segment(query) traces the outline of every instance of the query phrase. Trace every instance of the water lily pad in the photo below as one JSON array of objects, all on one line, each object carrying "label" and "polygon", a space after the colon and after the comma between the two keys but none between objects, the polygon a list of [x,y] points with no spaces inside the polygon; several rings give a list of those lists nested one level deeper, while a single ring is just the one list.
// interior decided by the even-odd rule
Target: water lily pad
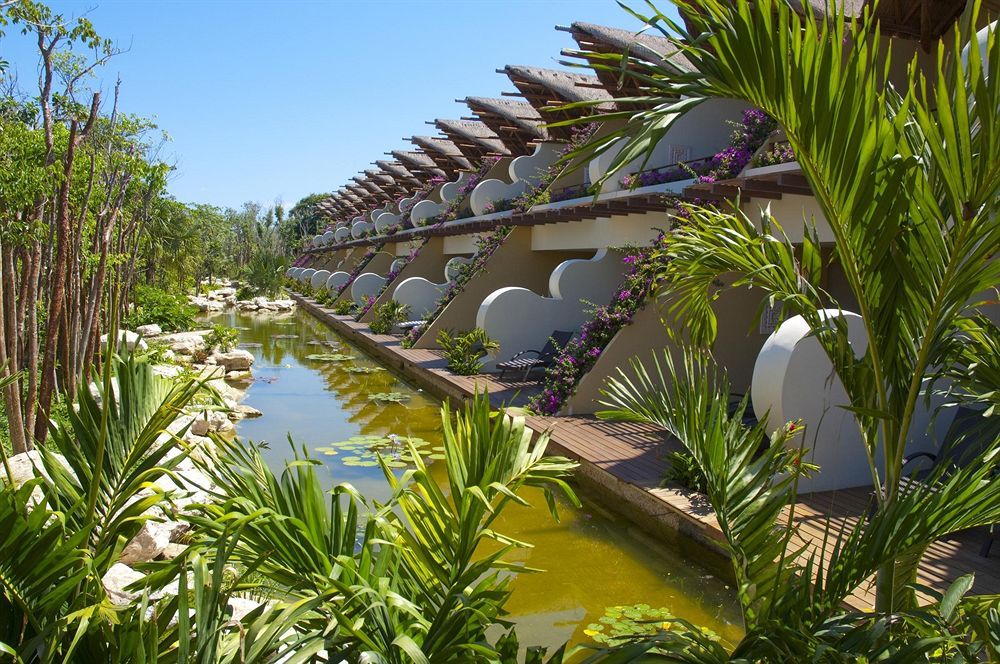
[{"label": "water lily pad", "polygon": [[357,374],[370,374],[382,371],[385,371],[385,369],[381,367],[363,366],[354,366],[346,368],[346,372]]},{"label": "water lily pad", "polygon": [[354,356],[340,353],[322,353],[318,354],[313,354],[307,355],[305,359],[309,360],[331,362],[341,362],[354,359]]},{"label": "water lily pad", "polygon": [[256,342],[242,342],[238,344],[239,348],[249,349],[250,348],[262,348],[263,344]]},{"label": "water lily pad", "polygon": [[345,466],[358,467],[374,467],[378,465],[377,459],[380,454],[390,468],[404,468],[415,463],[407,441],[411,442],[419,455],[431,445],[428,441],[418,438],[409,438],[392,434],[382,436],[369,434],[356,436],[346,440],[332,443],[328,446],[315,449],[337,449],[346,455],[339,458]]},{"label": "water lily pad", "polygon": [[397,392],[387,392],[383,393],[376,393],[369,395],[369,400],[375,402],[398,403],[402,403],[409,400],[410,396]]},{"label": "water lily pad", "polygon": [[271,338],[275,340],[294,339],[298,339],[300,335],[292,334],[274,334]]}]

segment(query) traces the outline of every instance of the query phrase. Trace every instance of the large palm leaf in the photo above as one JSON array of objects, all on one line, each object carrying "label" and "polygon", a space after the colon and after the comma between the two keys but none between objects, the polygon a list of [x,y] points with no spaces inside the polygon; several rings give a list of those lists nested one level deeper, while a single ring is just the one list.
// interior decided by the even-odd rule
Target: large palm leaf
[{"label": "large palm leaf", "polygon": [[[819,314],[822,308],[838,306],[818,289],[818,247],[808,236],[801,256],[789,244],[755,229],[742,216],[703,211],[691,230],[678,232],[667,273],[667,293],[682,300],[671,310],[693,318],[693,329],[710,338],[714,324],[706,278],[735,270],[810,322],[846,389],[862,435],[882,506],[895,501],[905,447],[917,406],[940,367],[950,366],[956,343],[964,344],[968,364],[990,363],[995,348],[986,343],[978,315],[983,296],[1000,282],[1000,261],[992,260],[1000,240],[1000,131],[1000,77],[985,74],[1000,69],[1000,45],[990,32],[985,49],[988,68],[974,47],[964,62],[957,56],[969,40],[975,11],[938,46],[936,65],[926,75],[915,60],[910,66],[904,91],[885,84],[892,56],[872,19],[848,21],[834,8],[821,18],[812,15],[807,4],[804,20],[783,0],[748,3],[717,0],[677,0],[686,25],[676,24],[657,10],[640,18],[682,48],[697,72],[681,76],[658,64],[638,78],[654,108],[636,115],[606,141],[626,136],[626,145],[610,170],[650,151],[675,120],[709,97],[745,100],[776,118],[785,132],[835,239],[834,251],[866,327],[869,344],[865,355],[857,359],[846,344],[846,330]],[[879,609],[891,609],[903,594],[895,580],[910,577],[918,557],[909,556],[879,570]],[[985,516],[993,505],[968,504]],[[887,460],[883,469],[874,462],[880,449]]]},{"label": "large palm leaf", "polygon": [[144,521],[150,518],[148,510],[164,501],[164,492],[155,483],[186,457],[177,453],[176,438],[165,432],[202,387],[202,382],[187,378],[174,380],[156,376],[147,361],[128,355],[114,358],[104,380],[95,384],[96,395],[86,381],[80,386],[78,403],[68,412],[68,424],[51,423],[49,443],[39,450],[52,490],[46,493],[50,508],[63,513],[73,529],[90,531],[89,543],[98,558],[102,574],[116,562],[117,553],[140,529]]}]

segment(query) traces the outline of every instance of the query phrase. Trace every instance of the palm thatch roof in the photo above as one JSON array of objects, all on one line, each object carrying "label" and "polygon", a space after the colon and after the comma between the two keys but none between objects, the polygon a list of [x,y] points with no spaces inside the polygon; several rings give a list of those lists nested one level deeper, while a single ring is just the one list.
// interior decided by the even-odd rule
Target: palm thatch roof
[{"label": "palm thatch roof", "polygon": [[400,150],[394,150],[390,154],[405,165],[410,172],[428,179],[434,177],[445,177],[446,173],[442,169],[438,168],[434,160],[426,154],[421,152]]},{"label": "palm thatch roof", "polygon": [[531,152],[529,146],[536,141],[549,139],[549,135],[544,126],[544,121],[540,113],[528,102],[505,98],[469,97],[458,101],[466,103],[474,115],[502,139],[512,152],[521,153]]},{"label": "palm thatch roof", "polygon": [[478,163],[485,157],[489,155],[499,155],[506,156],[512,153],[495,132],[482,122],[477,120],[468,120],[436,119],[433,124],[458,147],[467,158],[474,164]]},{"label": "palm thatch roof", "polygon": [[458,171],[474,169],[472,163],[467,159],[453,142],[443,137],[425,136],[414,136],[409,139],[432,159],[438,167],[451,175],[455,175]]},{"label": "palm thatch roof", "polygon": [[400,163],[395,161],[380,160],[376,160],[375,164],[384,171],[396,178],[397,182],[411,184],[419,184],[419,178],[412,173],[404,166]]},{"label": "palm thatch roof", "polygon": [[[509,65],[497,72],[506,74],[522,96],[538,110],[547,122],[584,117],[599,111],[606,111],[614,108],[613,99],[597,77],[566,71],[516,65]],[[554,111],[545,109],[571,103],[584,101],[598,102],[595,106],[568,110]],[[550,128],[549,133],[567,141],[571,135],[571,131],[568,127]]]},{"label": "palm thatch roof", "polygon": [[[557,26],[557,30],[569,31],[581,51],[600,54],[627,54],[633,58],[683,73],[695,70],[692,64],[669,40],[654,34],[642,33],[584,22],[575,22],[569,27]],[[640,97],[643,93],[635,79],[622,76],[615,68],[616,63],[603,60],[598,57],[587,57],[576,51],[563,51],[563,55],[584,58],[594,69],[596,75],[608,93],[614,97]],[[630,69],[641,72],[644,67],[633,59]],[[621,108],[622,102],[615,102]]]}]

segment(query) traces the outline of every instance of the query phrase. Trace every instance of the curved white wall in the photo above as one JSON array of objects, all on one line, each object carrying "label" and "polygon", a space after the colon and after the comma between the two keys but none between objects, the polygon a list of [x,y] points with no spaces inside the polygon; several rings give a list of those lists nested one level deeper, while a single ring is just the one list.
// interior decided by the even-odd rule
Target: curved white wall
[{"label": "curved white wall", "polygon": [[[724,99],[711,99],[700,104],[696,112],[683,115],[657,143],[645,169],[650,170],[676,163],[683,160],[693,160],[715,154],[727,146],[731,129],[728,123],[739,120],[746,104],[737,101]],[[596,182],[604,175],[624,144],[624,139],[588,163],[589,182]],[[601,193],[621,190],[620,176],[638,171],[643,162],[644,156],[630,162],[602,186]]]},{"label": "curved white wall", "polygon": [[470,194],[470,206],[475,216],[481,216],[488,213],[486,209],[489,204],[518,197],[539,183],[550,165],[556,162],[560,155],[561,145],[553,143],[539,143],[531,155],[523,155],[514,159],[508,167],[510,182],[504,182],[498,179],[488,179],[479,183]]},{"label": "curved white wall", "polygon": [[351,236],[351,230],[346,226],[341,226],[334,231],[335,241],[339,243],[347,241]]},{"label": "curved white wall", "polygon": [[313,274],[317,271],[311,268],[307,268],[302,271],[298,276],[299,281],[303,283],[309,283]]},{"label": "curved white wall", "polygon": [[470,177],[470,173],[462,172],[455,181],[449,182],[441,186],[440,191],[441,203],[436,203],[429,199],[422,200],[413,205],[411,216],[411,221],[414,226],[418,226],[422,225],[429,219],[442,213],[447,206],[447,204],[459,195],[459,189]]},{"label": "curved white wall", "polygon": [[443,202],[447,203],[457,198],[460,194],[459,189],[468,181],[472,174],[462,171],[456,180],[443,184],[440,191],[440,195]]},{"label": "curved white wall", "polygon": [[[800,316],[794,316],[783,322],[765,342],[758,356],[752,377],[751,394],[754,410],[760,416],[767,412],[767,427],[770,432],[800,419],[804,425],[804,448],[810,450],[806,459],[820,466],[820,471],[811,479],[803,478],[800,483],[800,492],[831,490],[872,484],[872,480],[858,429],[852,415],[843,408],[850,400],[827,355],[815,337],[811,335],[808,323]],[[848,339],[857,357],[863,356],[868,346],[862,318],[858,314],[830,309],[823,312],[830,319],[842,316],[847,322]],[[803,444],[801,436],[791,444]]]},{"label": "curved white wall", "polygon": [[367,216],[361,216],[353,219],[351,226],[351,236],[356,239],[360,239],[375,226],[368,220]]},{"label": "curved white wall", "polygon": [[[590,318],[591,303],[603,304],[609,301],[616,291],[623,278],[625,270],[621,253],[601,248],[592,259],[572,259],[559,264],[549,277],[549,289],[551,296],[545,297],[523,287],[506,287],[493,292],[480,304],[475,324],[500,343],[500,350],[495,360],[502,361],[525,349],[541,349],[554,330],[576,330]],[[485,364],[485,370],[491,369],[496,362]]]},{"label": "curved white wall", "polygon": [[393,294],[393,299],[409,307],[410,316],[414,319],[422,318],[436,308],[438,300],[443,296],[449,284],[456,276],[458,267],[472,260],[465,257],[457,256],[450,259],[446,264],[444,270],[445,282],[439,284],[422,277],[414,277],[408,278],[399,283]]},{"label": "curved white wall", "polygon": [[365,273],[357,276],[351,285],[351,293],[352,299],[357,303],[363,303],[368,296],[374,297],[379,293],[386,282],[386,278],[374,273]]},{"label": "curved white wall", "polygon": [[379,234],[384,234],[388,229],[390,227],[399,223],[400,219],[399,215],[388,212],[384,212],[374,219],[374,227]]},{"label": "curved white wall", "polygon": [[331,274],[330,270],[321,269],[314,272],[310,279],[310,284],[312,288],[317,288],[326,283]]},{"label": "curved white wall", "polygon": [[336,271],[331,274],[327,280],[326,287],[330,292],[335,292],[350,279],[350,274],[344,271]]}]

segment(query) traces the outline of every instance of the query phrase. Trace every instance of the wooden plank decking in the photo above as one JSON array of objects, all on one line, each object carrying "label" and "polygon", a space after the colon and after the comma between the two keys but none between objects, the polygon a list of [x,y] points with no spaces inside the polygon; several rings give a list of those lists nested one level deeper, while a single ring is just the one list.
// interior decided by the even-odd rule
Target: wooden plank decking
[{"label": "wooden plank decking", "polygon": [[[533,430],[550,434],[550,452],[565,455],[580,461],[579,477],[610,492],[628,516],[655,529],[665,527],[684,536],[675,541],[684,544],[691,539],[707,552],[719,553],[722,534],[710,506],[702,495],[676,487],[660,486],[666,470],[666,453],[680,446],[662,431],[648,425],[603,422],[592,417],[554,417],[530,416],[526,422]],[[356,322],[349,316],[338,316],[308,300],[296,297],[307,310],[386,363],[446,399],[466,400],[477,389],[487,389],[493,405],[523,405],[539,388],[536,382],[499,381],[495,375],[456,376],[448,372],[439,351],[402,348],[398,337],[371,334],[366,324]],[[988,559],[978,555],[985,534],[970,531],[931,545],[919,570],[919,582],[943,592],[958,575],[975,572],[974,593],[1000,593],[1000,544]],[[867,512],[871,493],[869,487],[802,495],[794,513],[798,540],[819,551],[823,546],[825,532],[838,533],[843,526],[853,524]],[[848,606],[862,611],[872,606],[874,595],[871,585],[858,589],[848,601]],[[832,542],[828,542],[820,557],[825,567]]]},{"label": "wooden plank decking", "polygon": [[[666,434],[651,427],[630,423],[611,423],[585,417],[531,417],[528,422],[534,429],[549,432],[553,443],[569,456],[594,465],[621,480],[643,488],[702,528],[708,537],[721,540],[722,535],[711,509],[699,494],[678,488],[659,486],[666,470],[665,455],[679,444],[670,442]],[[978,554],[985,536],[981,531],[959,533],[953,538],[936,541],[929,549],[919,570],[919,582],[943,592],[958,575],[975,572],[974,593],[1000,593],[1000,546],[987,559]],[[801,495],[796,507],[794,521],[799,530],[796,542],[808,544],[817,552],[822,548],[827,527],[833,538],[843,527],[855,524],[869,509],[871,493],[869,486],[849,489]],[[862,610],[870,608],[874,601],[873,587],[869,584],[855,592],[848,602],[852,608]],[[828,540],[824,554],[832,550],[833,542]],[[829,555],[821,555],[825,567]]]}]

